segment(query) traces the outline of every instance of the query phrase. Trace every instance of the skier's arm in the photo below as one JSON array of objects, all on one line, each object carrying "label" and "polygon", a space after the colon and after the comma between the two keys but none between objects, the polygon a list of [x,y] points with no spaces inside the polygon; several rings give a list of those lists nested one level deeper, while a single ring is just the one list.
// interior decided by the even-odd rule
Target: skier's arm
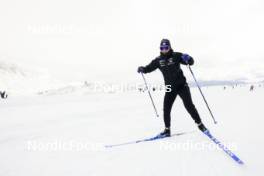
[{"label": "skier's arm", "polygon": [[152,60],[150,64],[146,65],[144,69],[145,72],[143,73],[149,73],[157,69],[158,68],[158,64],[156,59]]},{"label": "skier's arm", "polygon": [[181,54],[180,61],[181,64],[186,65],[193,65],[194,63],[194,59],[190,56],[187,54]]},{"label": "skier's arm", "polygon": [[138,68],[138,72],[147,73],[149,73],[157,69],[158,68],[158,64],[156,60],[154,60],[156,59],[152,60],[150,64],[149,64],[144,67],[140,67]]}]

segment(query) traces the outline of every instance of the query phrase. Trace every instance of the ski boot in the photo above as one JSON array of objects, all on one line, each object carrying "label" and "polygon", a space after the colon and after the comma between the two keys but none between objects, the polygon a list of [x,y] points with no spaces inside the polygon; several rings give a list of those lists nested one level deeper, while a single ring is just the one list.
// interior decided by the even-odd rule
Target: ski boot
[{"label": "ski boot", "polygon": [[201,121],[198,125],[197,123],[199,129],[203,132],[208,131],[208,130]]},{"label": "ski boot", "polygon": [[160,138],[169,137],[171,136],[170,128],[165,128],[165,130],[159,134],[159,136]]}]

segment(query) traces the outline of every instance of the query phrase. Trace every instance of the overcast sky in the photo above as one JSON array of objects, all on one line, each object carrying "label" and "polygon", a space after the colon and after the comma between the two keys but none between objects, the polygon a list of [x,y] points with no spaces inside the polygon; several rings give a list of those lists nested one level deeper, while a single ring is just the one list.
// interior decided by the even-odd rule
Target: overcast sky
[{"label": "overcast sky", "polygon": [[[263,49],[264,33],[264,2],[260,0],[159,0],[98,0],[94,1],[88,0],[11,0],[5,1],[1,0],[0,5],[0,60],[7,60],[14,63],[22,63],[38,68],[43,68],[57,77],[69,80],[76,80],[85,79],[93,81],[116,81],[125,80],[129,82],[140,78],[136,72],[137,66],[146,65],[159,54],[159,43],[162,38],[169,38],[175,51],[187,53],[193,56],[196,62],[194,68],[198,76],[202,79],[222,79],[260,76],[264,75],[264,53]],[[155,79],[158,74],[156,73],[150,76]]]}]

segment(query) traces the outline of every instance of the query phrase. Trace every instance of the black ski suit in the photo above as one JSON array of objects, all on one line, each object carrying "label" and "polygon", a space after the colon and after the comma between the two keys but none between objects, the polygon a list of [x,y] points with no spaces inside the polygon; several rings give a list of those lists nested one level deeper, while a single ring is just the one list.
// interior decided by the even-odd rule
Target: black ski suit
[{"label": "black ski suit", "polygon": [[[172,107],[173,104],[177,95],[179,95],[183,102],[186,109],[193,119],[197,124],[201,123],[201,120],[197,111],[192,101],[190,90],[182,71],[180,67],[180,64],[188,65],[182,60],[182,53],[177,52],[173,52],[173,50],[170,50],[166,55],[162,54],[153,60],[152,61],[149,65],[145,66],[143,70],[143,73],[149,73],[153,71],[158,68],[162,73],[164,78],[165,84],[167,86],[171,86],[171,91],[165,93],[163,108],[164,114],[164,119],[165,127],[170,128],[171,122],[171,117],[170,115]],[[188,64],[193,65],[194,61],[192,57],[191,57]]]}]

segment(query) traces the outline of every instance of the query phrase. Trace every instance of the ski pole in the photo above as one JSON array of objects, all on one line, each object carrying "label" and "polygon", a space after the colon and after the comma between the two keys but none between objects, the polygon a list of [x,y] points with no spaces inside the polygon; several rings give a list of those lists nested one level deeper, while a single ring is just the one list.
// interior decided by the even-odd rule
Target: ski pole
[{"label": "ski pole", "polygon": [[145,78],[143,74],[143,73],[140,74],[142,75],[146,88],[147,86],[148,93],[152,103],[156,116],[159,117],[158,113],[156,108],[152,97],[150,92]]},{"label": "ski pole", "polygon": [[202,91],[199,85],[197,80],[196,79],[194,74],[189,64],[187,65],[190,71],[197,86],[201,94],[206,105],[208,109],[215,124],[217,124],[217,121],[216,121],[212,112],[208,104]]}]

